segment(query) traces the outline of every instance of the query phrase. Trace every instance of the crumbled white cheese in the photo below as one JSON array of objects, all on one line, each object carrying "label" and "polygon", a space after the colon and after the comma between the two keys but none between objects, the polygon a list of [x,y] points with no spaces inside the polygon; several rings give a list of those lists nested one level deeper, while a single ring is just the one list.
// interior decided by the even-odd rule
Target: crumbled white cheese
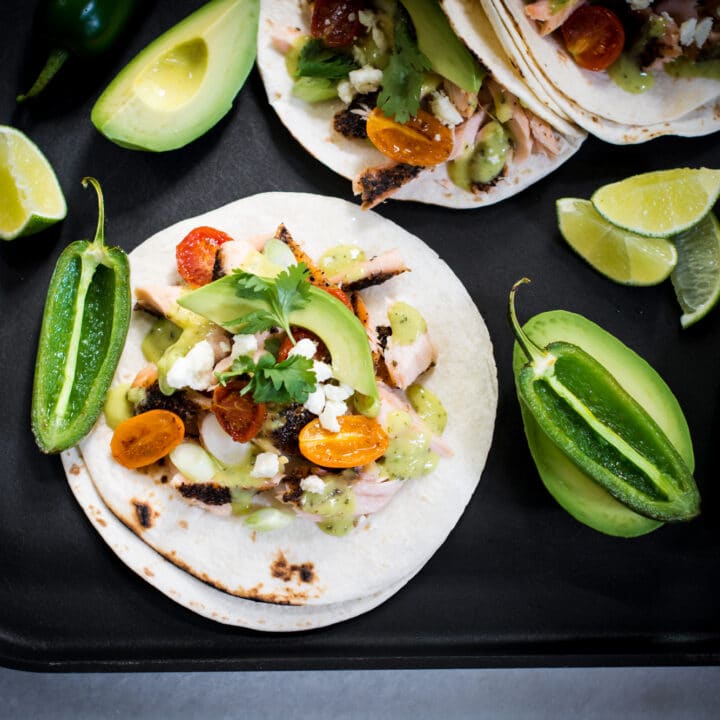
[{"label": "crumbled white cheese", "polygon": [[258,345],[256,337],[250,334],[238,334],[233,336],[233,344],[231,354],[231,358],[234,359],[242,355],[249,355],[253,353],[258,349]]},{"label": "crumbled white cheese", "polygon": [[323,389],[325,396],[328,401],[343,401],[349,398],[353,393],[353,389],[349,385],[341,384],[337,386],[329,384],[324,384]]},{"label": "crumbled white cheese", "polygon": [[192,347],[190,351],[184,356],[175,361],[167,374],[167,382],[169,386],[177,389],[187,387],[197,390],[206,390],[214,384],[215,380],[213,372],[215,362],[213,349],[208,341],[204,340]]},{"label": "crumbled white cheese", "polygon": [[220,352],[224,355],[230,352],[231,348],[230,344],[227,340],[223,339],[218,342],[218,348]]},{"label": "crumbled white cheese", "polygon": [[628,0],[628,3],[633,10],[639,10],[643,9],[648,8],[653,0]]},{"label": "crumbled white cheese", "polygon": [[315,360],[313,363],[313,370],[315,374],[318,383],[328,381],[332,376],[332,370],[331,366],[324,362]]},{"label": "crumbled white cheese", "polygon": [[373,92],[379,88],[382,82],[383,74],[382,70],[373,67],[369,65],[366,65],[349,73],[349,80],[352,86],[356,89],[358,93],[363,94]]},{"label": "crumbled white cheese", "polygon": [[375,21],[375,13],[370,10],[359,10],[358,15],[359,22],[367,28],[370,29],[374,25]]},{"label": "crumbled white cheese", "polygon": [[690,18],[682,23],[680,26],[680,43],[684,46],[688,46],[694,42],[695,38],[695,31],[697,23],[697,18]]},{"label": "crumbled white cheese", "polygon": [[338,432],[340,429],[338,417],[344,414],[347,410],[347,405],[341,401],[333,401],[327,400],[322,412],[319,416],[320,425],[325,429],[331,432]]},{"label": "crumbled white cheese", "polygon": [[355,91],[351,84],[349,80],[341,80],[337,86],[337,93],[339,98],[346,104],[350,104],[352,101],[355,94]]},{"label": "crumbled white cheese", "polygon": [[309,394],[307,399],[304,404],[305,409],[316,415],[320,415],[325,407],[325,394],[322,386],[318,385],[314,391]]},{"label": "crumbled white cheese", "polygon": [[280,468],[279,455],[269,452],[265,452],[257,455],[253,468],[250,473],[250,476],[256,478],[272,478],[279,472]]},{"label": "crumbled white cheese", "polygon": [[450,99],[446,94],[440,91],[431,92],[430,108],[433,114],[439,120],[445,125],[451,127],[460,124],[464,119]]},{"label": "crumbled white cheese", "polygon": [[695,42],[698,48],[702,47],[708,38],[713,26],[713,20],[709,17],[705,17],[704,19],[697,23],[694,34]]},{"label": "crumbled white cheese", "polygon": [[317,344],[308,338],[303,338],[289,351],[288,356],[294,356],[299,355],[308,359],[312,359],[317,350]]},{"label": "crumbled white cheese", "polygon": [[300,487],[304,492],[317,493],[322,493],[325,487],[324,481],[316,475],[312,474],[304,478],[300,482]]}]

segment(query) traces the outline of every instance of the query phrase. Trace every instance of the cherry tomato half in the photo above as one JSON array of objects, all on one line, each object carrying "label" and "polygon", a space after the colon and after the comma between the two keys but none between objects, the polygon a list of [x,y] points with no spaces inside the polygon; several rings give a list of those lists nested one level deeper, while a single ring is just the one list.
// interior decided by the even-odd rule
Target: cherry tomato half
[{"label": "cherry tomato half", "polygon": [[[310,331],[302,328],[292,327],[292,333],[296,343],[303,339],[310,339],[317,344],[317,350],[315,354],[315,359],[325,361],[329,361],[330,355],[325,344],[317,335]],[[279,347],[277,355],[277,360],[281,362],[287,359],[290,351],[295,345],[288,336],[285,336]]]},{"label": "cherry tomato half", "polygon": [[182,419],[178,415],[166,410],[156,409],[139,414],[121,422],[114,431],[111,441],[111,452],[114,459],[124,467],[133,469],[149,465],[159,460],[180,444],[184,437],[185,429]]},{"label": "cherry tomato half", "polygon": [[384,454],[389,445],[389,437],[379,423],[363,415],[346,415],[338,417],[340,428],[339,432],[332,432],[325,429],[320,425],[319,419],[315,419],[303,427],[299,435],[299,446],[301,454],[310,461],[322,467],[335,468],[347,468],[365,465],[375,460]]},{"label": "cherry tomato half", "polygon": [[452,152],[453,144],[453,132],[431,114],[420,109],[416,116],[402,124],[387,116],[378,108],[374,108],[367,118],[367,134],[372,143],[379,151],[397,162],[418,166],[434,166],[446,161]]},{"label": "cherry tomato half", "polygon": [[361,0],[315,0],[311,18],[311,37],[322,39],[327,47],[342,47],[350,45],[354,39],[367,30],[359,21],[359,11],[365,7],[365,3]]},{"label": "cherry tomato half", "polygon": [[197,287],[207,284],[212,281],[213,270],[218,249],[223,243],[233,240],[233,238],[221,231],[211,227],[202,226],[192,230],[176,247],[176,261],[180,276],[190,284]]},{"label": "cherry tomato half", "polygon": [[219,386],[214,389],[211,409],[222,428],[235,440],[239,442],[247,442],[257,435],[265,419],[266,413],[266,404],[255,402],[250,393],[240,394],[248,381],[242,379],[229,381],[225,386]]},{"label": "cherry tomato half", "polygon": [[580,67],[594,71],[606,70],[619,56],[624,48],[625,36],[623,25],[615,13],[602,5],[582,5],[570,15],[561,28],[566,48]]}]

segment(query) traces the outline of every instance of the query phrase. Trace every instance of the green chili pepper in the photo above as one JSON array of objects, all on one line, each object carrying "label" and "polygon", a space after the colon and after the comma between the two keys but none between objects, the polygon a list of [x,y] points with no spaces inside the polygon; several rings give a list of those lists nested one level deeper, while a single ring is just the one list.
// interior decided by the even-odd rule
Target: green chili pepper
[{"label": "green chili pepper", "polygon": [[662,521],[687,520],[699,514],[699,495],[692,473],[664,432],[634,398],[629,395],[603,366],[578,346],[567,342],[554,342],[541,349],[524,333],[517,320],[514,303],[517,288],[530,280],[523,278],[510,290],[509,317],[517,342],[529,360],[516,377],[518,396],[547,437],[578,467],[618,500],[639,514]]},{"label": "green chili pepper", "polygon": [[51,44],[51,51],[47,61],[32,88],[26,94],[17,96],[17,102],[22,102],[39,94],[72,54],[83,60],[91,60],[109,51],[128,26],[133,15],[140,5],[139,0],[41,0],[37,10],[38,24]]},{"label": "green chili pepper", "polygon": [[44,453],[59,452],[74,445],[89,432],[100,413],[127,335],[131,308],[128,259],[123,250],[117,247],[107,248],[104,243],[104,203],[99,183],[93,178],[83,178],[83,185],[92,184],[98,195],[98,223],[94,242],[85,240],[72,242],[59,257],[49,287],[43,318],[36,361],[31,413],[32,427],[38,445]]}]

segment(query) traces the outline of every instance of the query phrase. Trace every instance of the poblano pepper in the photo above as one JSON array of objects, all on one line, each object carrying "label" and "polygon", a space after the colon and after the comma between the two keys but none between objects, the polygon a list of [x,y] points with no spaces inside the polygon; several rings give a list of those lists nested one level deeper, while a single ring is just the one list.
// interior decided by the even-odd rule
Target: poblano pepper
[{"label": "poblano pepper", "polygon": [[59,257],[49,286],[37,353],[31,411],[32,428],[38,445],[44,453],[59,452],[74,445],[88,433],[99,415],[124,345],[129,325],[131,306],[128,257],[121,248],[104,245],[104,206],[100,186],[94,178],[83,178],[83,184],[91,183],[97,192],[99,205],[97,231],[93,242],[82,240],[71,243]]},{"label": "poblano pepper", "polygon": [[39,94],[72,54],[83,60],[94,59],[109,51],[128,27],[133,16],[140,5],[140,0],[41,0],[37,10],[37,19],[41,32],[45,35],[51,46],[48,59],[31,89],[26,93],[17,97],[17,102],[22,102]]},{"label": "poblano pepper", "polygon": [[615,498],[636,512],[650,518],[665,521],[688,520],[699,513],[699,495],[692,473],[673,445],[655,421],[600,363],[576,345],[565,342],[554,342],[541,349],[524,333],[517,320],[514,303],[515,294],[520,285],[530,281],[524,278],[513,286],[509,300],[509,317],[516,339],[529,361],[515,379],[519,398],[551,441],[576,465]]}]

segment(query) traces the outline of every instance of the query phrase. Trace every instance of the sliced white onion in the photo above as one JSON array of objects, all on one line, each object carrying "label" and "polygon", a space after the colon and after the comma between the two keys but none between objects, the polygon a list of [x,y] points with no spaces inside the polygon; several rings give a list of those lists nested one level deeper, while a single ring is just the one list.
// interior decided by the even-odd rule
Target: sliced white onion
[{"label": "sliced white onion", "polygon": [[213,413],[208,413],[203,420],[200,427],[200,435],[202,443],[206,450],[224,466],[233,466],[241,464],[246,460],[251,449],[251,443],[241,443],[236,441],[224,431]]},{"label": "sliced white onion", "polygon": [[250,529],[258,531],[270,531],[284,528],[293,522],[295,517],[295,513],[280,510],[276,508],[266,507],[252,512],[245,517],[245,523]]},{"label": "sliced white onion", "polygon": [[280,240],[271,237],[266,243],[263,252],[269,261],[284,268],[297,263],[296,259],[288,246]]},{"label": "sliced white onion", "polygon": [[219,469],[209,454],[199,445],[193,442],[183,442],[170,452],[170,459],[184,477],[194,482],[201,483],[210,482]]}]

